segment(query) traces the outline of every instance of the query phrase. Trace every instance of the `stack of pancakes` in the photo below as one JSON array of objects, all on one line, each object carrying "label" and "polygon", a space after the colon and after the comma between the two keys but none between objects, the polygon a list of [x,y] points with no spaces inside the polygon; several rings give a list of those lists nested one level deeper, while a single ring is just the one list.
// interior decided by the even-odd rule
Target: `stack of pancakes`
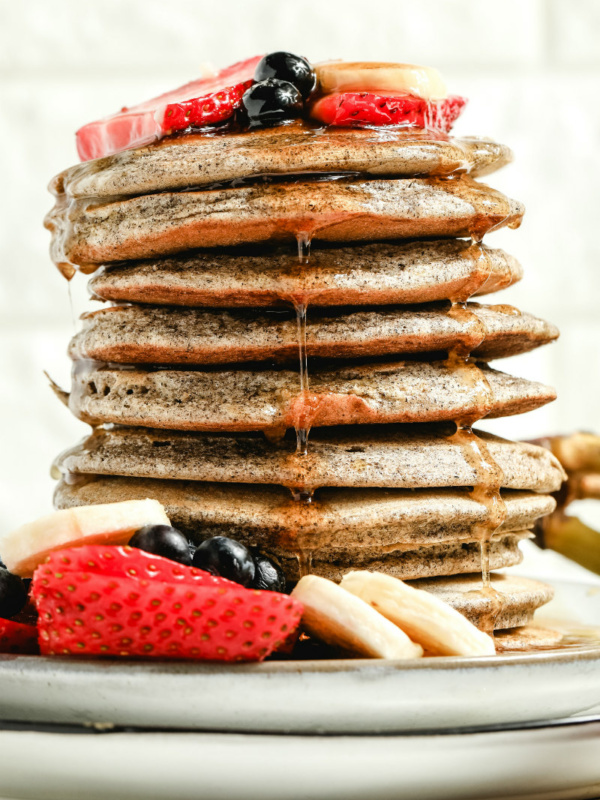
[{"label": "stack of pancakes", "polygon": [[554,326],[509,306],[467,302],[471,296],[493,293],[521,279],[521,267],[510,255],[480,243],[485,232],[520,223],[524,207],[475,179],[510,161],[510,150],[491,141],[412,130],[317,128],[298,123],[273,129],[183,136],[74,167],[55,178],[56,205],[46,221],[53,233],[52,257],[69,278],[76,269],[93,274],[90,284],[94,297],[108,304],[85,318],[69,349],[74,365],[69,405],[75,415],[95,427],[91,437],[56,460],[62,478],[54,495],[57,508],[147,497],[160,499],[173,523],[197,542],[216,533],[237,538],[280,562],[291,584],[307,571],[337,580],[351,568],[381,570],[441,594],[482,627],[504,629],[525,624],[552,592],[542,584],[498,576],[482,592],[482,574],[520,562],[519,540],[528,537],[535,520],[552,511],[564,471],[550,452],[534,445],[515,443],[470,429],[476,419],[522,413],[554,399],[553,389],[491,368],[488,361],[528,351],[557,338]]}]

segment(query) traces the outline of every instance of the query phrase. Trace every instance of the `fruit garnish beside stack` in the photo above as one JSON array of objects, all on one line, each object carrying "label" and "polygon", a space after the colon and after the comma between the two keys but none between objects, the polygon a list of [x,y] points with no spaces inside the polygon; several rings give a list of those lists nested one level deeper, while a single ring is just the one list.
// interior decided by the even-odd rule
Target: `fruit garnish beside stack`
[{"label": "fruit garnish beside stack", "polygon": [[[28,599],[26,582],[3,566],[0,570],[0,653],[38,653],[38,636],[42,655],[68,654],[90,656],[181,658],[224,661],[259,661],[292,641],[303,611],[301,604],[282,592],[286,582],[278,566],[260,554],[254,554],[242,544],[222,536],[206,538],[197,548],[179,531],[170,525],[164,509],[157,501],[145,500],[100,505],[55,512],[0,538],[0,549],[11,569],[24,575],[33,572],[30,598],[38,613],[37,628],[12,618],[20,614]],[[113,544],[117,541],[130,544],[123,547]]]},{"label": "fruit garnish beside stack", "polygon": [[82,161],[99,158],[125,150],[149,145],[167,136],[180,133],[207,132],[225,124],[236,130],[259,127],[269,127],[290,121],[311,118],[326,125],[347,127],[368,126],[409,126],[449,131],[467,102],[460,96],[448,96],[443,80],[435,69],[406,64],[366,62],[355,63],[336,61],[313,66],[303,57],[284,52],[274,52],[263,57],[257,56],[240,62],[153,99],[131,107],[125,107],[116,114],[85,125],[76,132],[77,151]]},{"label": "fruit garnish beside stack", "polygon": [[[413,659],[428,655],[493,655],[494,641],[448,604],[393,577],[369,571],[348,572],[340,585],[316,575],[304,576],[288,596],[283,572],[272,560],[225,536],[207,537],[197,546],[169,523],[164,508],[156,501],[144,500],[107,504],[56,512],[0,538],[0,547],[12,569],[24,574],[33,570],[33,581],[26,581],[2,567],[0,571],[0,652],[28,654],[40,654],[103,657],[166,658],[235,662],[260,661],[278,651],[292,656],[300,628],[316,642],[331,646],[335,655],[391,659]],[[37,625],[23,624],[20,615],[29,602]],[[158,519],[131,533],[132,521]],[[110,544],[119,539],[129,545]]]},{"label": "fruit garnish beside stack", "polygon": [[104,656],[177,658],[228,661],[260,661],[281,646],[298,625],[302,612],[300,603],[283,594],[246,589],[235,583],[133,548],[91,546],[65,550],[52,554],[46,563],[35,571],[31,592],[39,614],[40,648],[44,655],[69,654]]},{"label": "fruit garnish beside stack", "polygon": [[381,658],[419,658],[425,653],[430,656],[482,656],[495,654],[494,641],[448,604],[425,591],[416,589],[389,575],[366,571],[353,571],[346,574],[339,586],[327,579],[312,575],[302,577],[291,595],[304,604],[303,627],[314,637],[353,655]]},{"label": "fruit garnish beside stack", "polygon": [[110,545],[127,544],[137,530],[146,525],[168,524],[169,520],[162,505],[155,499],[125,501],[117,504],[103,504],[90,507],[67,509],[52,513],[5,534],[0,539],[0,554],[11,573],[28,578],[32,576],[34,570],[53,551],[72,546],[84,544],[105,544]]},{"label": "fruit garnish beside stack", "polygon": [[22,612],[28,600],[27,586],[23,580],[6,569],[4,565],[0,560],[0,653],[25,653],[30,654],[38,652],[37,639],[37,631],[34,626],[16,621],[12,619]]}]

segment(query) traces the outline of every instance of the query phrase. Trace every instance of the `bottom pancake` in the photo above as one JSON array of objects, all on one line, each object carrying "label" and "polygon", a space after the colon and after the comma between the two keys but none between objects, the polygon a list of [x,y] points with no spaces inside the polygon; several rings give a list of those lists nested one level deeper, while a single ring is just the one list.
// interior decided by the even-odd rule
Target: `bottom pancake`
[{"label": "bottom pancake", "polygon": [[529,652],[538,650],[555,648],[560,646],[564,637],[562,632],[533,624],[505,630],[496,630],[494,637],[497,652]]},{"label": "bottom pancake", "polygon": [[482,582],[480,573],[449,578],[439,578],[431,580],[418,580],[412,584],[417,588],[427,590],[451,605],[478,627],[485,630],[492,627],[496,630],[503,630],[528,625],[537,609],[551,600],[554,594],[553,588],[546,584],[529,579],[507,575],[492,575],[491,584],[497,593],[482,592]]},{"label": "bottom pancake", "polygon": [[[300,560],[307,567],[311,558],[314,573],[337,580],[347,571],[357,567],[384,571],[402,578],[428,577],[478,571],[480,567],[478,538],[486,520],[487,507],[473,500],[465,489],[439,490],[324,489],[316,492],[311,504],[294,501],[289,491],[281,487],[90,476],[72,484],[60,482],[55,494],[55,506],[61,508],[151,497],[163,503],[171,522],[197,543],[213,535],[225,535],[239,540],[281,561],[289,581],[296,581],[300,574]],[[490,547],[491,568],[496,569],[520,562],[518,542],[537,518],[551,512],[556,504],[552,497],[528,492],[503,492],[507,510],[506,518]]]}]

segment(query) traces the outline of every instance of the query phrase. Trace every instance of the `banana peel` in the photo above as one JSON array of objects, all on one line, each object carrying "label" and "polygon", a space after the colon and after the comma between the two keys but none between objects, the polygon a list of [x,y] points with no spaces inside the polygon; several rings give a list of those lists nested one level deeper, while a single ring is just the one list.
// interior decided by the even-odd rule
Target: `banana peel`
[{"label": "banana peel", "polygon": [[586,524],[577,517],[567,515],[563,513],[554,513],[544,520],[542,533],[543,545],[557,552],[591,571],[600,575],[600,533]]}]

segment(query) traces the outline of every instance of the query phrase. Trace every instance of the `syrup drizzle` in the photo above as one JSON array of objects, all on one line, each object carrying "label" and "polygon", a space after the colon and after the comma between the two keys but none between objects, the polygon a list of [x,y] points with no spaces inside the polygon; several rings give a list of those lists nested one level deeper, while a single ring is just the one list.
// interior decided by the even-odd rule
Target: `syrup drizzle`
[{"label": "syrup drizzle", "polygon": [[[297,442],[297,454],[304,455],[308,454],[308,443],[309,427],[305,408],[307,403],[309,388],[309,382],[307,348],[307,317],[308,301],[306,297],[293,298],[297,322],[297,338],[299,361],[299,374],[300,384],[301,410],[295,426]],[[298,262],[300,269],[309,264],[310,258],[311,237],[308,233],[302,232],[297,234]]]},{"label": "syrup drizzle", "polygon": [[[298,352],[299,358],[299,370],[301,410],[295,424],[296,438],[296,453],[300,456],[308,456],[308,440],[310,429],[308,417],[308,411],[310,407],[309,392],[309,381],[307,343],[307,321],[308,299],[304,291],[300,297],[293,297],[293,303],[296,311]],[[307,232],[297,232],[298,262],[302,281],[304,269],[310,264],[311,235]],[[300,547],[297,552],[298,569],[300,578],[311,573],[312,567],[312,551]],[[312,503],[312,491],[291,491],[294,501],[306,504]]]},{"label": "syrup drizzle", "polygon": [[[468,418],[455,420],[456,430],[450,438],[460,446],[465,460],[473,469],[475,480],[469,496],[486,509],[484,519],[477,526],[475,532],[480,544],[482,587],[480,594],[485,595],[488,604],[483,626],[486,632],[493,636],[496,620],[501,608],[499,593],[491,586],[490,571],[490,546],[494,536],[506,517],[506,506],[501,494],[503,475],[502,471],[491,455],[485,441],[473,431],[472,424],[489,414],[492,398],[490,386],[483,372],[469,356],[485,337],[485,330],[473,309],[468,307],[464,289],[460,297],[453,298],[447,315],[461,324],[461,332],[454,347],[448,354],[446,366],[466,384],[475,397],[476,411]],[[477,250],[477,257],[484,251]]]}]

